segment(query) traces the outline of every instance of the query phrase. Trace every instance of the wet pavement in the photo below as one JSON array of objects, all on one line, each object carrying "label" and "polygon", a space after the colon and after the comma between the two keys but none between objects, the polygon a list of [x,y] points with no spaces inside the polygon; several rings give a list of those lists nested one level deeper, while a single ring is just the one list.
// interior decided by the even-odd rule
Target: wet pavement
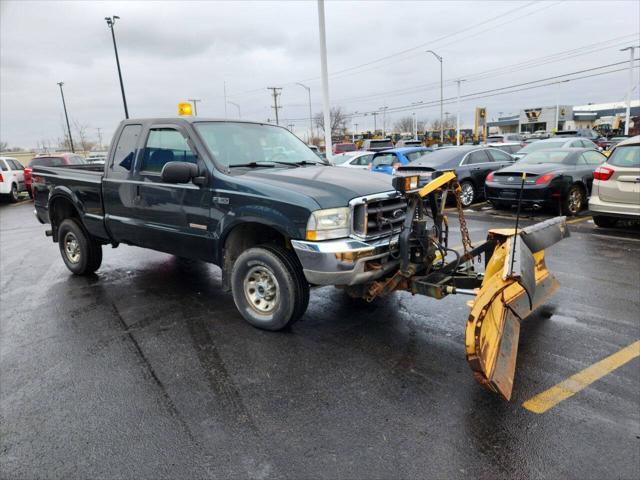
[{"label": "wet pavement", "polygon": [[[31,202],[0,206],[0,389],[1,427],[0,472],[2,478],[426,478],[640,478],[640,358],[635,358],[544,413],[535,414],[522,407],[523,402],[640,339],[640,234],[637,230],[597,229],[586,215],[571,224],[572,237],[547,250],[547,263],[562,285],[554,297],[523,323],[513,397],[507,404],[475,383],[463,352],[468,297],[451,297],[438,301],[402,293],[367,306],[349,299],[335,288],[313,289],[308,314],[288,332],[272,333],[253,329],[240,318],[230,295],[220,291],[220,271],[215,267],[133,247],[105,248],[102,268],[91,278],[72,277],[65,267],[57,249],[31,214]],[[482,239],[490,226],[512,226],[513,214],[477,208],[466,216],[473,241]]]}]

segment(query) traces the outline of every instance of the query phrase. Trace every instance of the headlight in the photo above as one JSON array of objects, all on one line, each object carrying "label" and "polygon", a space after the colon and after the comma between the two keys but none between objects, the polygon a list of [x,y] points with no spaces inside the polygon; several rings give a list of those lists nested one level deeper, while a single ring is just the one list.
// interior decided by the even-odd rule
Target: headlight
[{"label": "headlight", "polygon": [[323,240],[339,238],[343,238],[350,235],[350,209],[347,207],[336,208],[314,211],[309,218],[307,226],[306,235],[306,240]]}]

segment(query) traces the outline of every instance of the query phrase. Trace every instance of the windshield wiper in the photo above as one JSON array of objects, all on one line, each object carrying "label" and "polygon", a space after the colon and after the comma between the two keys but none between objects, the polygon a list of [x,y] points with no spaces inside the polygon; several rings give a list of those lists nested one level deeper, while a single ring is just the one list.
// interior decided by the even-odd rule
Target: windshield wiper
[{"label": "windshield wiper", "polygon": [[294,162],[294,164],[298,166],[307,165],[328,165],[328,163],[321,161],[313,161],[301,160],[303,161]]},{"label": "windshield wiper", "polygon": [[228,165],[228,168],[237,167],[241,167],[256,168],[258,167],[273,168],[278,164],[285,165],[293,167],[297,167],[300,166],[295,163],[290,162],[280,161],[270,160],[272,161],[255,161],[246,163],[238,164],[234,164]]}]

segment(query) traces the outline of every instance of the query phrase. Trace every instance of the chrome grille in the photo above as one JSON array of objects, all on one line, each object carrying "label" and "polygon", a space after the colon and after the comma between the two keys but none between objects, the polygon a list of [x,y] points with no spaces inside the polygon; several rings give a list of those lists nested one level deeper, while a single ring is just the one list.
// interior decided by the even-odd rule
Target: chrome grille
[{"label": "chrome grille", "polygon": [[407,203],[405,198],[394,192],[389,194],[379,195],[366,198],[358,199],[352,202],[353,208],[353,234],[358,237],[366,239],[372,239],[387,236],[400,231],[405,218],[407,207]]}]

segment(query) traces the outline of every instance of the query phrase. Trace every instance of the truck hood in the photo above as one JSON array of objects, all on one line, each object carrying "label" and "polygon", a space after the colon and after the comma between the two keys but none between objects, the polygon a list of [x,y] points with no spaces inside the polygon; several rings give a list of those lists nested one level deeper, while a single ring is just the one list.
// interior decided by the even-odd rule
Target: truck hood
[{"label": "truck hood", "polygon": [[393,190],[390,176],[361,170],[329,166],[303,166],[298,168],[270,168],[251,170],[243,175],[243,179],[252,180],[305,195],[316,201],[321,208],[330,208],[346,206],[350,200],[354,198]]}]

